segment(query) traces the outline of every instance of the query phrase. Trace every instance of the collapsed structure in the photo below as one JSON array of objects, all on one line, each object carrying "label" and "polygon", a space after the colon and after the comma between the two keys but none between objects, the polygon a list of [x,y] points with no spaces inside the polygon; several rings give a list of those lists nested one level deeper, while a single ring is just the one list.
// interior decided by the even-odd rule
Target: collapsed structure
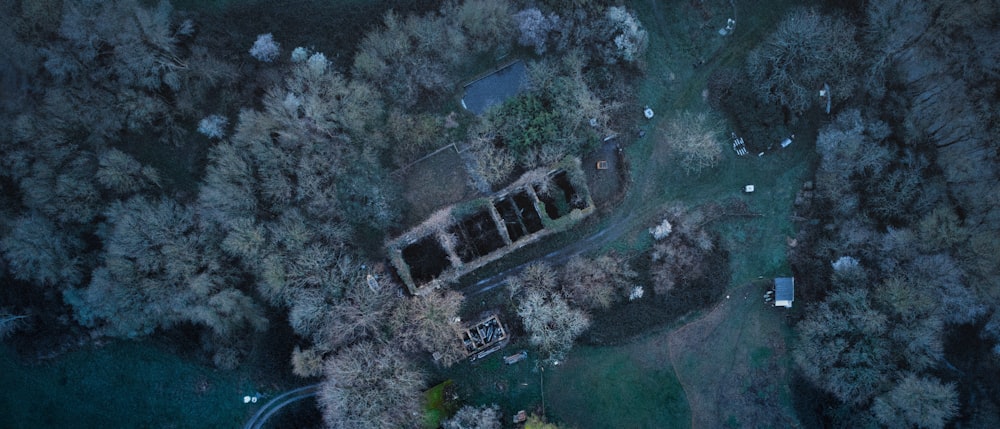
[{"label": "collapsed structure", "polygon": [[594,208],[578,158],[570,158],[551,170],[535,170],[527,172],[518,180],[503,190],[487,197],[448,207],[430,216],[426,221],[386,244],[389,256],[401,279],[412,294],[418,295],[456,280],[460,277],[519,248],[536,241],[549,234],[564,230],[592,213]]}]

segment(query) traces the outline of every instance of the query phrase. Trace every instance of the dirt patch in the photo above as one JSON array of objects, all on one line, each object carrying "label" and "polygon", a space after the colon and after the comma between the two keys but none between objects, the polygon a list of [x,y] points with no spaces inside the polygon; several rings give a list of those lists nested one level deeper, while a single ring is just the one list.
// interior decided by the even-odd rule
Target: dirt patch
[{"label": "dirt patch", "polygon": [[763,285],[748,284],[730,290],[730,296],[703,317],[680,328],[670,334],[667,347],[678,378],[684,388],[691,410],[692,428],[739,427],[800,427],[791,406],[788,370],[788,356],[785,341],[786,329],[782,310],[765,304],[762,299]]},{"label": "dirt patch", "polygon": [[454,145],[449,145],[404,168],[393,175],[403,188],[403,197],[409,206],[404,212],[404,225],[411,226],[417,224],[439,208],[473,198],[478,193],[471,187],[469,177],[464,168],[464,164]]},{"label": "dirt patch", "polygon": [[[614,140],[603,143],[601,147],[583,159],[583,167],[592,199],[597,207],[603,208],[613,205],[624,197],[624,177],[628,177],[621,159],[622,154],[616,142]],[[602,169],[598,169],[597,164],[602,161],[606,162]]]}]

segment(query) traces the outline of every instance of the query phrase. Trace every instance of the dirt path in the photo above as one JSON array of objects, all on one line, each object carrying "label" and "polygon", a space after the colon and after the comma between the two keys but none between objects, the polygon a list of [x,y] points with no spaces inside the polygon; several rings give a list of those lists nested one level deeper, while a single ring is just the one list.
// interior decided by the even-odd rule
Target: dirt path
[{"label": "dirt path", "polygon": [[259,429],[264,427],[270,418],[284,407],[300,400],[308,398],[317,395],[319,391],[320,384],[315,384],[304,386],[287,391],[275,397],[262,406],[251,418],[244,427],[244,429]]}]

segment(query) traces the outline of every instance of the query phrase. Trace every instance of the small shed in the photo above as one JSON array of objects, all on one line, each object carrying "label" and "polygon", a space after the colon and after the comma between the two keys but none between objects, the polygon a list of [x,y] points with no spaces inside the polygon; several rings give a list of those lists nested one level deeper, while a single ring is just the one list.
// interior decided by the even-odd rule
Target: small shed
[{"label": "small shed", "polygon": [[774,305],[789,308],[791,308],[794,300],[794,277],[788,277],[786,278],[774,278]]}]

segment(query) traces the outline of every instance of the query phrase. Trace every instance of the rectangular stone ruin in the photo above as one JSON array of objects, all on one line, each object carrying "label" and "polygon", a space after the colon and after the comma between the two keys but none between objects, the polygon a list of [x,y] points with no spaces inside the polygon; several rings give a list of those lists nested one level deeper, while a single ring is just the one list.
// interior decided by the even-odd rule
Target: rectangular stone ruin
[{"label": "rectangular stone ruin", "polygon": [[420,294],[455,281],[462,276],[546,235],[567,229],[594,211],[578,158],[572,158],[560,163],[558,168],[549,171],[537,170],[527,173],[511,185],[488,198],[471,201],[440,210],[421,224],[386,244],[390,259],[400,277],[411,293]]}]

